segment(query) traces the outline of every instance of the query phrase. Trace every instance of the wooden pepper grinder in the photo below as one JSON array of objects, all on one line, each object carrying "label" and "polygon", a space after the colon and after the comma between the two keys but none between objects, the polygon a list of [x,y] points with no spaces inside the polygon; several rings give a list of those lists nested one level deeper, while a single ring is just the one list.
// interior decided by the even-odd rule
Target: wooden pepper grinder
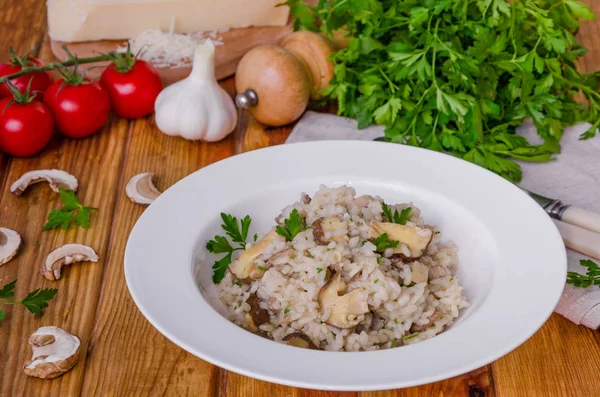
[{"label": "wooden pepper grinder", "polygon": [[236,87],[238,94],[235,101],[238,108],[247,109],[254,118],[265,125],[278,126],[289,124],[299,118],[305,110],[310,99],[319,99],[317,91],[326,86],[334,75],[333,64],[329,59],[331,55],[335,50],[333,44],[326,38],[316,33],[305,31],[293,33],[281,42],[280,46],[267,45],[259,46],[251,50],[241,59],[236,72]]}]

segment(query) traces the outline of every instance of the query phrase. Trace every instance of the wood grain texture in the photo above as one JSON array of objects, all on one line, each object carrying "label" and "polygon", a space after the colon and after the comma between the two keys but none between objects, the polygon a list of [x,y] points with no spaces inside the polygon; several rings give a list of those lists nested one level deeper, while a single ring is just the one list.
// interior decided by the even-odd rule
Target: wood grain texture
[{"label": "wood grain texture", "polygon": [[499,397],[516,396],[551,396],[555,397],[570,396],[597,396],[600,391],[600,380],[598,376],[600,369],[600,333],[585,327],[576,325],[558,314],[553,314],[547,323],[530,339],[517,349],[493,363],[494,379]]},{"label": "wood grain texture", "polygon": [[[115,201],[115,192],[119,176],[120,162],[124,151],[127,126],[127,121],[114,119],[98,134],[83,140],[56,140],[39,156],[27,159],[13,159],[1,192],[0,209],[2,225],[18,231],[24,237],[24,246],[20,255],[0,269],[0,285],[18,278],[16,296],[20,297],[37,288],[58,288],[59,292],[42,317],[35,316],[19,306],[7,308],[7,321],[0,323],[0,396],[30,396],[47,395],[78,396],[83,376],[86,350],[94,321],[95,311],[99,295],[110,228]],[[87,205],[99,208],[93,215],[90,229],[73,228],[66,230],[41,232],[48,213],[54,208],[60,207],[58,195],[42,184],[31,187],[23,196],[18,197],[9,192],[9,185],[24,173],[31,170],[50,168],[62,169],[77,176],[80,182],[79,199]],[[66,375],[52,382],[44,381],[24,376],[21,366],[32,356],[27,341],[30,334],[42,325],[56,325],[79,336],[82,342],[80,362]],[[99,253],[100,260],[97,264],[82,263],[66,267],[59,281],[47,281],[40,274],[41,267],[50,251],[64,243],[79,243],[91,246]]]},{"label": "wood grain texture", "polygon": [[195,143],[161,134],[150,118],[132,122],[127,151],[119,185],[115,190],[118,202],[114,215],[109,248],[102,287],[102,294],[97,310],[96,322],[90,343],[82,392],[83,396],[211,396],[219,387],[219,369],[187,353],[169,341],[147,322],[133,302],[125,283],[123,263],[123,256],[128,236],[135,223],[146,207],[131,202],[124,194],[124,185],[130,177],[140,172],[151,171],[157,173],[157,187],[163,190],[201,167],[232,155],[233,146],[230,138],[216,144]]}]

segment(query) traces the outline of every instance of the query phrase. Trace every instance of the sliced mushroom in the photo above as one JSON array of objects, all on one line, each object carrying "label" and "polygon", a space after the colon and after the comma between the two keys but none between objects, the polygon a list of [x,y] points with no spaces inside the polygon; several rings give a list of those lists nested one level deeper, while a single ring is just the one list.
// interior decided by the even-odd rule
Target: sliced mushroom
[{"label": "sliced mushroom", "polygon": [[268,311],[264,309],[260,306],[260,302],[258,298],[254,292],[247,298],[246,303],[250,304],[250,311],[246,315],[245,319],[249,330],[253,332],[257,332],[260,325],[266,323],[270,322],[270,317]]},{"label": "sliced mushroom", "polygon": [[144,172],[146,173],[141,173],[134,176],[127,182],[126,189],[126,194],[131,201],[140,204],[151,204],[162,193],[154,186],[153,181],[155,174],[151,172]]},{"label": "sliced mushroom", "polygon": [[24,174],[16,181],[11,186],[10,191],[19,197],[30,185],[37,183],[47,181],[51,189],[56,192],[59,192],[59,188],[76,191],[78,188],[78,181],[76,177],[64,171],[54,169],[50,170],[37,170],[28,172]]},{"label": "sliced mushroom", "polygon": [[318,348],[307,335],[301,332],[295,332],[290,334],[289,334],[282,338],[282,342],[284,342],[289,345],[297,347],[310,349],[315,350],[319,350]]},{"label": "sliced mushroom", "polygon": [[[395,240],[406,245],[411,252],[410,258],[416,259],[423,255],[433,238],[433,232],[429,229],[387,222],[372,221],[371,226],[377,235],[386,234],[390,240]],[[401,250],[400,246],[393,251],[396,253],[402,254],[407,257],[406,253]]]},{"label": "sliced mushroom", "polygon": [[301,202],[304,204],[309,204],[311,202],[311,198],[308,194],[304,193],[302,193],[301,196]]},{"label": "sliced mushroom", "polygon": [[250,279],[255,280],[261,278],[264,273],[264,269],[260,269],[255,263],[253,263],[256,258],[261,255],[278,236],[275,230],[273,229],[262,238],[255,244],[241,253],[239,257],[228,266],[230,270],[238,279],[243,280],[250,278]]},{"label": "sliced mushroom", "polygon": [[366,299],[363,295],[364,289],[356,289],[344,295],[339,295],[339,293],[345,290],[346,286],[345,282],[341,279],[341,273],[337,272],[328,283],[323,286],[318,295],[318,299],[322,312],[330,311],[328,319],[325,322],[330,325],[340,328],[350,328],[356,326],[360,321],[360,316],[369,311]]},{"label": "sliced mushroom", "polygon": [[367,207],[370,201],[376,200],[371,196],[369,195],[363,195],[354,199],[354,204],[360,207]]},{"label": "sliced mushroom", "polygon": [[428,276],[429,268],[425,265],[417,261],[412,262],[410,265],[412,275],[410,280],[415,283],[422,283],[428,281]]},{"label": "sliced mushroom", "polygon": [[289,262],[289,260],[293,258],[296,252],[292,249],[286,249],[284,250],[279,252],[273,255],[267,259],[266,264],[270,267],[276,265],[284,264]]},{"label": "sliced mushroom", "polygon": [[31,360],[25,363],[24,370],[25,374],[29,376],[45,379],[53,379],[67,372],[76,364],[79,354],[80,340],[75,336],[59,328],[52,326],[48,326],[40,328],[32,334],[29,340],[33,352]]},{"label": "sliced mushroom", "polygon": [[0,266],[8,262],[14,258],[18,253],[22,245],[22,239],[20,235],[16,232],[10,229],[4,228],[0,228]]},{"label": "sliced mushroom", "polygon": [[348,228],[345,220],[341,220],[337,217],[321,217],[314,221],[311,226],[315,242],[319,245],[328,245],[332,241],[343,241],[347,240],[347,235],[335,235],[335,232]]},{"label": "sliced mushroom", "polygon": [[91,262],[97,262],[99,258],[95,251],[90,247],[78,244],[66,244],[56,249],[49,254],[42,270],[43,276],[50,280],[58,280],[61,275],[61,269],[63,265],[69,265],[76,262],[88,261]]}]

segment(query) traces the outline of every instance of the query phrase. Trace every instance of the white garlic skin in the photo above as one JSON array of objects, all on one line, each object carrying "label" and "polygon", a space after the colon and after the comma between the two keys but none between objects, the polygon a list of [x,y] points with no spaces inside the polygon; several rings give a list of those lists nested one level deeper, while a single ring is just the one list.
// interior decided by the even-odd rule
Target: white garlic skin
[{"label": "white garlic skin", "polygon": [[167,135],[174,136],[180,136],[188,140],[200,140],[210,142],[218,141],[224,138],[235,129],[237,122],[237,110],[231,97],[218,85],[214,71],[214,47],[212,43],[206,42],[197,46],[195,51],[194,60],[191,74],[186,78],[167,87],[160,93],[155,102],[155,121],[158,128]]}]

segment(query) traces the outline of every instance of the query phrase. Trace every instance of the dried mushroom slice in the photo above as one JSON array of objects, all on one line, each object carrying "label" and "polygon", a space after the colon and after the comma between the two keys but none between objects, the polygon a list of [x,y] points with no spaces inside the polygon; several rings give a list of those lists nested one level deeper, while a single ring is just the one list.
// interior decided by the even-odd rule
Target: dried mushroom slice
[{"label": "dried mushroom slice", "polygon": [[133,176],[128,182],[126,186],[126,194],[131,201],[140,204],[151,204],[162,193],[154,186],[153,182],[155,174],[151,172],[145,172]]},{"label": "dried mushroom slice", "polygon": [[368,305],[363,293],[364,289],[356,289],[342,296],[338,294],[346,289],[346,284],[341,278],[341,273],[337,272],[329,282],[322,287],[318,295],[318,299],[322,313],[329,311],[329,316],[325,322],[330,325],[340,328],[350,328],[356,326],[360,321],[359,316],[368,312]]},{"label": "dried mushroom slice", "polygon": [[66,244],[56,249],[49,254],[42,270],[43,275],[49,280],[58,280],[61,275],[61,269],[63,265],[69,265],[76,262],[88,261],[89,262],[97,262],[99,258],[95,251],[90,247],[78,244]]},{"label": "dried mushroom slice", "polygon": [[258,327],[261,325],[270,321],[270,317],[268,311],[264,309],[260,306],[260,302],[258,298],[254,292],[247,298],[246,303],[250,304],[250,311],[246,315],[245,319],[249,330],[255,333],[259,331]]},{"label": "dried mushroom slice", "polygon": [[0,228],[0,266],[8,262],[14,258],[18,253],[22,245],[22,239],[19,233],[10,229],[6,228]]},{"label": "dried mushroom slice", "polygon": [[249,279],[256,280],[262,277],[264,270],[260,268],[253,263],[256,258],[261,255],[278,236],[277,232],[273,229],[256,243],[241,253],[239,257],[228,266],[230,270],[238,279],[243,280]]},{"label": "dried mushroom slice", "polygon": [[19,197],[30,185],[37,183],[46,181],[52,190],[59,193],[59,188],[76,191],[78,188],[78,181],[76,177],[62,170],[50,169],[52,170],[37,170],[28,172],[23,175],[11,185],[10,191]]},{"label": "dried mushroom slice", "polygon": [[52,326],[48,326],[40,328],[32,334],[29,340],[33,352],[31,360],[27,362],[24,367],[24,372],[26,375],[43,379],[53,379],[67,372],[76,364],[79,354],[80,340],[75,336],[59,328]]},{"label": "dried mushroom slice", "polygon": [[[387,222],[372,221],[371,226],[377,235],[386,234],[390,240],[395,240],[406,245],[411,252],[410,258],[416,259],[422,256],[431,242],[433,237],[433,232],[429,229]],[[408,257],[399,247],[394,250],[394,252]]]},{"label": "dried mushroom slice", "polygon": [[307,335],[301,332],[295,332],[290,334],[289,334],[282,338],[282,342],[284,342],[289,345],[297,347],[310,349],[315,350],[319,350],[318,348]]}]

